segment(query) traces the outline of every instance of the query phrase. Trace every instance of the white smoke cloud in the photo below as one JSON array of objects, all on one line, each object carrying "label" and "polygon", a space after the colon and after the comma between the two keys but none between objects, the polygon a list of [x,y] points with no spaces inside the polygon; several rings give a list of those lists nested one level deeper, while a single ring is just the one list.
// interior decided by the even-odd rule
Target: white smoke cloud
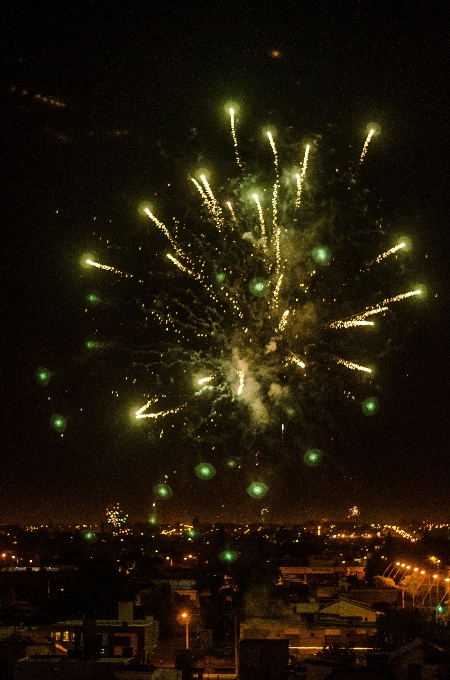
[{"label": "white smoke cloud", "polygon": [[270,421],[268,411],[261,397],[261,388],[260,384],[252,373],[249,367],[249,363],[240,355],[239,351],[235,348],[232,353],[232,358],[227,368],[226,374],[228,383],[233,386],[236,394],[239,386],[239,371],[244,372],[244,385],[239,397],[247,402],[251,409],[253,420],[260,425],[266,424]]},{"label": "white smoke cloud", "polygon": [[276,402],[287,397],[289,392],[289,386],[283,386],[277,383],[271,383],[268,393],[269,398]]},{"label": "white smoke cloud", "polygon": [[275,340],[272,340],[266,345],[265,350],[265,354],[267,354],[276,351],[277,347]]}]

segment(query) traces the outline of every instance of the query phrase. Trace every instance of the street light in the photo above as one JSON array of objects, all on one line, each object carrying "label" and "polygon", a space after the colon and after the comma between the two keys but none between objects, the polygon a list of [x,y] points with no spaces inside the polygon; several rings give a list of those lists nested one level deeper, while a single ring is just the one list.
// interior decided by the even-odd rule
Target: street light
[{"label": "street light", "polygon": [[185,624],[185,645],[187,651],[189,648],[189,630],[190,616],[188,612],[181,612],[177,618],[178,622],[182,624]]},{"label": "street light", "polygon": [[395,567],[395,562],[390,562],[388,566],[385,570],[383,574],[384,577],[388,577],[389,576],[389,572],[393,571],[393,570]]},{"label": "street light", "polygon": [[[415,589],[412,594],[412,605],[414,608],[415,602],[415,597],[416,593],[418,593],[426,577],[426,573],[425,570],[421,570],[420,573],[422,576],[422,578]],[[415,569],[414,567],[414,571],[418,573],[419,569],[417,566]]]},{"label": "street light", "polygon": [[400,570],[406,566],[406,563],[404,563],[396,562],[397,569],[392,577],[392,578],[395,582],[395,579]]}]

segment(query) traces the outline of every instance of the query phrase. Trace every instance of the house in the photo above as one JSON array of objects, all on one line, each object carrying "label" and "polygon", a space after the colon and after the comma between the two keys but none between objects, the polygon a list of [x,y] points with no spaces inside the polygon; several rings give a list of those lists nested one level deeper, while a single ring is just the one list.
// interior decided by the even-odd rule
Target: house
[{"label": "house", "polygon": [[144,680],[150,677],[149,659],[158,642],[159,634],[159,623],[149,616],[144,619],[133,619],[133,602],[118,602],[118,619],[93,621],[81,620],[74,620],[58,622],[48,627],[41,627],[33,632],[34,644],[24,649],[25,656],[14,663],[14,680],[44,680],[55,677],[73,680],[114,680],[117,672],[122,680]]},{"label": "house", "polygon": [[315,653],[324,647],[333,644],[343,647],[360,647],[364,649],[372,647],[368,637],[375,631],[377,612],[366,604],[357,602],[341,596],[337,600],[321,608],[317,602],[298,603],[295,608],[295,615],[277,618],[261,617],[250,617],[240,623],[240,639],[288,639],[290,652],[297,655]]},{"label": "house", "polygon": [[47,631],[48,635],[59,651],[71,657],[79,656],[86,659],[100,656],[109,658],[114,657],[133,658],[141,664],[145,664],[156,647],[159,637],[159,623],[151,616],[138,620],[133,618],[133,602],[118,602],[118,619],[92,621],[72,620],[53,624]]},{"label": "house", "polygon": [[361,582],[365,575],[364,566],[344,565],[333,560],[315,558],[309,560],[308,566],[304,560],[284,559],[277,562],[280,573],[278,585],[291,590],[300,585],[309,587],[309,591],[314,590],[317,598],[333,598],[340,592],[348,590],[349,586],[348,580],[351,576]]},{"label": "house", "polygon": [[63,652],[59,650],[56,644],[51,642],[48,637],[39,633],[34,630],[23,630],[1,638],[0,641],[0,678],[12,678],[14,665],[17,660],[26,657],[30,657],[43,656],[47,657],[52,656],[63,656]]},{"label": "house", "polygon": [[365,623],[376,623],[377,612],[369,605],[352,600],[346,597],[340,596],[338,600],[320,609],[320,614],[323,618],[324,615],[338,615],[339,617],[356,618]]},{"label": "house", "polygon": [[[54,644],[56,649],[62,654],[82,653],[81,652],[83,645],[83,620],[71,620],[69,621],[60,621],[51,626],[46,632]],[[44,629],[42,631],[44,634]]]},{"label": "house", "polygon": [[102,654],[107,657],[133,657],[142,664],[148,663],[149,658],[158,643],[159,635],[159,623],[151,615],[142,620],[133,619],[133,602],[118,602],[118,620],[96,620],[96,634],[102,638]]},{"label": "house", "polygon": [[449,670],[450,660],[442,647],[427,641],[420,638],[415,639],[390,654],[390,665],[393,671],[393,676],[395,680],[435,680],[436,678],[445,677],[441,672],[444,668],[444,664],[447,663],[447,672]]}]

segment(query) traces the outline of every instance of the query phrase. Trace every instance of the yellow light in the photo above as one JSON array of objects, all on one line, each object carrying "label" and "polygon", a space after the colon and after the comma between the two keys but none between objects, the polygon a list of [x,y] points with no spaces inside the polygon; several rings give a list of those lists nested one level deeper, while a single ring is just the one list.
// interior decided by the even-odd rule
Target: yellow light
[{"label": "yellow light", "polygon": [[[278,300],[282,282],[283,278],[283,274],[280,274],[277,281],[272,298],[272,303],[275,304],[275,307],[278,307]],[[289,313],[289,310],[286,311]],[[277,269],[278,271],[278,266]]]},{"label": "yellow light", "polygon": [[296,355],[291,355],[293,356],[289,356],[287,359],[288,362],[293,363],[297,365],[301,368],[304,369],[305,367],[305,363],[299,359]]},{"label": "yellow light", "polygon": [[245,378],[245,374],[243,370],[239,370],[238,372],[239,380],[239,386],[237,392],[238,396],[239,395],[241,394],[244,387]]},{"label": "yellow light", "polygon": [[236,216],[233,208],[231,202],[226,202],[226,204],[231,214],[233,221],[236,225],[238,224]]},{"label": "yellow light", "polygon": [[203,184],[206,192],[206,197],[200,186],[196,180],[192,180],[201,194],[203,198],[208,210],[214,219],[214,220],[219,231],[221,231],[224,227],[224,220],[222,216],[222,211],[219,204],[216,199],[209,184],[205,175],[201,173],[200,177]]},{"label": "yellow light", "polygon": [[281,333],[284,329],[287,323],[289,314],[289,309],[284,312],[277,328],[276,331]]},{"label": "yellow light", "polygon": [[[351,319],[347,321],[341,320],[334,322],[330,324],[330,328],[347,328],[353,325],[352,321],[359,321],[364,319],[369,316],[383,312],[388,310],[388,307],[378,306],[377,307],[370,309],[367,311],[360,314],[354,315]],[[393,527],[395,531],[397,527]]]},{"label": "yellow light", "polygon": [[368,147],[372,137],[375,133],[375,129],[373,127],[369,132],[366,138],[362,151],[359,161],[359,165],[361,165],[367,153]]},{"label": "yellow light", "polygon": [[403,241],[402,242],[381,254],[377,256],[377,258],[368,264],[367,268],[369,268],[372,264],[376,263],[379,263],[384,259],[395,253],[399,250],[405,248],[407,245],[407,243]]},{"label": "yellow light", "polygon": [[423,288],[418,289],[389,298],[387,298],[377,305],[360,314],[355,315],[348,321],[341,320],[331,323],[329,328],[343,328],[352,326],[351,321],[363,320],[367,316],[387,311],[388,307],[386,305],[390,303],[395,302],[411,297],[412,296],[421,295],[424,293]]},{"label": "yellow light", "polygon": [[406,292],[408,293],[400,294],[391,298],[385,299],[382,304],[386,304],[391,302],[395,302],[413,296],[422,294],[422,290],[420,289],[415,289],[417,290]]},{"label": "yellow light", "polygon": [[202,385],[212,381],[214,377],[214,375],[212,375],[198,380],[198,384]]},{"label": "yellow light", "polygon": [[374,322],[363,320],[365,319],[352,319],[350,320],[333,322],[330,326],[330,328],[347,328],[361,326],[374,326]]},{"label": "yellow light", "polygon": [[295,207],[299,208],[301,201],[301,197],[303,185],[303,181],[305,176],[307,167],[310,145],[308,144],[305,149],[305,153],[302,166],[301,172],[296,174],[297,184],[297,191]]},{"label": "yellow light", "polygon": [[338,364],[341,364],[351,370],[357,370],[363,372],[371,373],[372,369],[357,364],[353,362],[351,362],[341,358],[337,358],[336,360]]},{"label": "yellow light", "polygon": [[89,258],[85,260],[85,263],[91,266],[104,270],[111,271],[115,273],[120,274],[126,277],[131,277],[134,275],[127,273],[126,273],[111,266],[106,265],[93,261]]},{"label": "yellow light", "polygon": [[135,412],[135,418],[137,419],[150,418],[155,419],[179,412],[181,410],[188,404],[186,403],[174,408],[151,413],[144,413],[152,404],[157,402],[159,398],[153,398],[148,400],[146,404],[145,404]]},{"label": "yellow light", "polygon": [[276,274],[279,275],[281,261],[280,246],[280,230],[277,223],[277,202],[279,183],[278,156],[272,133],[267,130],[267,134],[274,156],[274,165],[276,176],[276,180],[273,187],[272,204],[273,226],[273,232],[275,236],[276,264]]},{"label": "yellow light", "polygon": [[231,131],[236,161],[238,166],[243,170],[243,166],[239,155],[238,146],[235,128],[235,119],[234,115],[235,113],[234,108],[230,107],[229,109],[230,119]]},{"label": "yellow light", "polygon": [[263,213],[261,204],[258,195],[253,193],[253,198],[257,206],[259,216],[261,233],[262,239],[262,243],[264,252],[267,253],[267,245],[265,225]]},{"label": "yellow light", "polygon": [[270,131],[266,131],[268,132],[266,133],[270,143],[274,155],[274,159],[275,169],[278,176],[278,156],[276,147],[274,142],[272,133]]}]

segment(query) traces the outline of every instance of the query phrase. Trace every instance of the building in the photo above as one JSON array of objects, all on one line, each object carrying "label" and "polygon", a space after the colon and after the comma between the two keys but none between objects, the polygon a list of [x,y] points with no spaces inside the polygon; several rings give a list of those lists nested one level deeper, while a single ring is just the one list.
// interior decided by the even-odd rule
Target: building
[{"label": "building", "polygon": [[340,592],[347,590],[349,586],[347,581],[348,577],[352,577],[362,581],[365,576],[365,568],[362,566],[352,566],[341,564],[332,564],[332,560],[311,560],[309,565],[302,564],[298,561],[292,560],[282,560],[279,564],[280,576],[278,584],[288,586],[294,586],[294,584],[300,584],[314,588],[318,598],[327,598],[334,597]]},{"label": "building", "polygon": [[49,627],[39,629],[42,643],[49,643],[27,647],[26,656],[15,663],[14,670],[14,680],[44,680],[55,677],[77,680],[108,680],[116,677],[116,672],[120,672],[120,677],[124,680],[129,677],[138,680],[149,677],[149,658],[158,644],[159,634],[159,624],[151,615],[143,619],[133,619],[133,602],[118,602],[118,619],[93,621],[77,620],[58,622]]},{"label": "building", "polygon": [[390,664],[395,680],[433,680],[440,677],[446,677],[439,672],[442,671],[446,655],[443,648],[420,638],[416,638],[396,651],[390,653]]},{"label": "building", "polygon": [[133,657],[142,664],[146,664],[157,644],[159,639],[159,623],[151,615],[142,620],[133,619],[133,602],[118,602],[118,620],[97,620],[95,628],[97,636],[101,636],[101,655],[107,657]]},{"label": "building", "polygon": [[149,657],[158,643],[159,635],[159,624],[151,615],[142,620],[133,619],[133,602],[118,602],[118,619],[93,621],[73,620],[55,623],[47,629],[49,636],[57,648],[63,653],[73,657],[77,655],[86,659],[98,656],[134,658],[142,664],[147,663]]},{"label": "building", "polygon": [[284,680],[288,666],[289,651],[288,646],[288,640],[246,639],[248,640],[241,640],[239,646],[239,676],[240,680]]},{"label": "building", "polygon": [[319,616],[323,618],[330,615],[336,615],[340,618],[353,618],[359,620],[363,623],[370,623],[374,624],[376,622],[377,612],[370,606],[364,603],[361,603],[343,596],[339,596],[338,600],[330,604],[325,606],[320,609]]},{"label": "building", "polygon": [[370,637],[375,631],[377,612],[369,606],[340,596],[333,602],[321,607],[318,602],[297,603],[295,607],[295,614],[279,618],[257,617],[249,618],[241,622],[240,631],[240,639],[283,639],[288,640],[290,653],[295,656],[313,654],[327,646],[333,644],[342,647],[353,647],[365,649],[371,647]]}]

